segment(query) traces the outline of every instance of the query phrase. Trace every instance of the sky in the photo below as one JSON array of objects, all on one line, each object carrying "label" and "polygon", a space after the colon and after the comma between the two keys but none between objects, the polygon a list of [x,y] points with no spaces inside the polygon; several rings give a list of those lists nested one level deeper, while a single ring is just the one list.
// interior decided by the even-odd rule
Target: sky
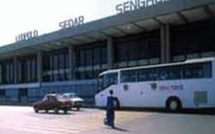
[{"label": "sky", "polygon": [[60,30],[59,22],[80,16],[84,16],[85,20],[85,23],[95,20],[101,19],[116,14],[115,6],[128,0],[2,0],[0,3],[0,46],[7,45],[15,42],[15,37],[20,34],[30,31],[38,30],[38,34],[41,35],[55,31]]}]

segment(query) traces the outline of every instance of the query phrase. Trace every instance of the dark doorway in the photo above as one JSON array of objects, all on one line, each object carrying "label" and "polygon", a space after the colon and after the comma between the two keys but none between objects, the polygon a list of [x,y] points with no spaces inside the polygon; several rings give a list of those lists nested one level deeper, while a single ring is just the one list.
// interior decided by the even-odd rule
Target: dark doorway
[{"label": "dark doorway", "polygon": [[6,93],[5,94],[5,89],[0,89],[0,97],[5,97]]},{"label": "dark doorway", "polygon": [[26,88],[22,88],[18,89],[18,101],[21,103],[26,103],[28,98],[28,89]]}]

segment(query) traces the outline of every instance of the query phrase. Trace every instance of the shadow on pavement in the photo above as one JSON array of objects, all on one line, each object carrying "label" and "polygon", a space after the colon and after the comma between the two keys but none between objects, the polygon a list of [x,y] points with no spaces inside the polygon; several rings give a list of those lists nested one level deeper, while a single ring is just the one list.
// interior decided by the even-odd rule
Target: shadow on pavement
[{"label": "shadow on pavement", "polygon": [[81,110],[74,109],[72,109],[68,111],[82,112],[84,112],[88,110],[80,109]]},{"label": "shadow on pavement", "polygon": [[165,109],[159,108],[143,108],[141,109],[122,109],[119,111],[132,111],[130,112],[134,111],[145,112],[164,113],[179,114],[191,114],[202,115],[206,115],[215,116],[215,109],[184,109],[177,112],[171,112]]},{"label": "shadow on pavement", "polygon": [[53,112],[47,112],[49,113],[45,112],[39,112],[36,114],[46,114],[50,115],[48,114],[53,115],[71,115],[75,113],[69,113],[71,112],[65,113],[61,112],[57,113]]},{"label": "shadow on pavement", "polygon": [[129,132],[129,130],[118,127],[114,127],[113,130],[115,130],[125,132]]},{"label": "shadow on pavement", "polygon": [[124,132],[129,132],[129,130],[123,128],[117,127],[111,128],[113,127],[108,127],[108,129],[119,131]]}]

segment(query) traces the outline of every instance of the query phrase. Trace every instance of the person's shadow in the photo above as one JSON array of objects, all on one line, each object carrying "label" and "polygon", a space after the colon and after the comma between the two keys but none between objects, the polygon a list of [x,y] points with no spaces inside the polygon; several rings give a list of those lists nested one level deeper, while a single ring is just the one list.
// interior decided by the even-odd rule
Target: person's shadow
[{"label": "person's shadow", "polygon": [[114,130],[125,132],[129,132],[129,130],[118,127],[111,128]]},{"label": "person's shadow", "polygon": [[118,127],[115,127],[111,128],[113,127],[108,127],[108,129],[117,130],[118,131],[125,132],[129,132],[129,130]]}]

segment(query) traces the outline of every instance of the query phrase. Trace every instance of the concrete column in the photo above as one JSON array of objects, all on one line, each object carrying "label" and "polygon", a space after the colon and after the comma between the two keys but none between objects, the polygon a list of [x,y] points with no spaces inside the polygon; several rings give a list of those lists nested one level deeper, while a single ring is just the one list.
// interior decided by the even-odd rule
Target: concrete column
[{"label": "concrete column", "polygon": [[73,80],[75,77],[74,71],[75,67],[75,51],[73,46],[71,44],[68,49],[69,49],[69,62],[68,60],[69,64],[69,80]]},{"label": "concrete column", "polygon": [[21,74],[22,76],[21,72],[22,70],[21,69],[21,64],[19,60],[17,63],[17,73],[18,71],[17,76],[17,83],[20,83],[21,81],[21,77],[22,79]]},{"label": "concrete column", "polygon": [[165,63],[165,30],[164,26],[161,26],[160,30],[160,34],[161,46],[161,58],[160,56],[161,60],[161,63]]},{"label": "concrete column", "polygon": [[0,83],[1,85],[3,81],[1,80],[3,80],[2,77],[2,62],[0,65]]},{"label": "concrete column", "polygon": [[14,70],[14,83],[17,84],[18,82],[18,64],[17,57],[15,57],[13,58]]},{"label": "concrete column", "polygon": [[113,66],[113,57],[114,53],[113,48],[113,39],[111,38],[109,38],[107,42],[107,57],[108,59],[107,60],[108,64],[107,62],[108,66],[108,69],[111,69]]},{"label": "concrete column", "polygon": [[38,82],[42,82],[42,52],[39,50],[38,49],[37,56],[37,76]]},{"label": "concrete column", "polygon": [[170,50],[171,52],[170,47],[170,26],[169,25],[165,25],[165,62],[168,63],[169,63],[171,59],[170,56]]},{"label": "concrete column", "polygon": [[170,34],[169,25],[162,25],[160,31],[161,47],[161,63],[166,63],[170,62]]}]

